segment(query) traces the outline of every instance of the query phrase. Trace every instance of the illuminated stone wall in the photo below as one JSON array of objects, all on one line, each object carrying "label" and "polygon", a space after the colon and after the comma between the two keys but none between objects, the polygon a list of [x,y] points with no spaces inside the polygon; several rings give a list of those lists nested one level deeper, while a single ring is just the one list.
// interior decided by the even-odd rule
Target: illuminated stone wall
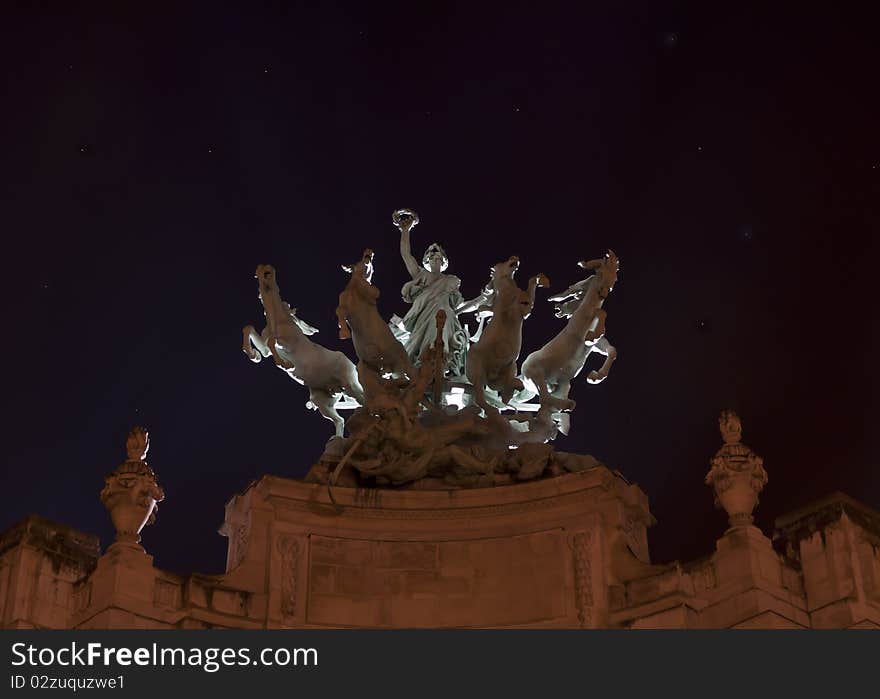
[{"label": "illuminated stone wall", "polygon": [[178,576],[156,568],[147,552],[114,544],[101,556],[95,538],[33,516],[0,536],[0,618],[4,627],[85,628],[577,627],[620,628],[880,628],[880,514],[840,494],[778,519],[773,542],[754,526],[735,527],[722,534],[713,553],[693,563],[652,564],[648,558],[646,530],[653,522],[642,490],[602,466],[589,471],[515,485],[450,491],[333,489],[331,499],[326,486],[267,476],[227,503],[223,532],[229,539],[226,574]]}]

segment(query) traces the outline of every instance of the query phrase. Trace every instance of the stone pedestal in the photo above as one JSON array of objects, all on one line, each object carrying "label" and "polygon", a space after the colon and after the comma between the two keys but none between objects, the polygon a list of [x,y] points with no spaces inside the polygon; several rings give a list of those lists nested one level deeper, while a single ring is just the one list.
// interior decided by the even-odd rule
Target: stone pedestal
[{"label": "stone pedestal", "polygon": [[122,609],[131,619],[127,625],[134,628],[142,625],[134,622],[135,617],[153,617],[154,580],[158,571],[153,567],[153,557],[149,555],[137,544],[121,544],[117,542],[109,547],[105,555],[101,557],[88,583],[88,602],[81,611],[79,623],[82,627],[102,628],[107,626],[105,615],[113,614],[118,623]]},{"label": "stone pedestal", "polygon": [[809,628],[810,620],[803,604],[802,585],[800,578],[784,566],[782,558],[774,549],[770,540],[757,527],[749,525],[730,529],[716,542],[716,551],[710,559],[717,584],[703,592],[705,604],[700,614],[699,626],[706,628]]},{"label": "stone pedestal", "polygon": [[332,499],[326,486],[266,476],[228,504],[224,531],[230,538],[226,584],[253,590],[268,588],[267,627],[597,627],[607,625],[610,559],[623,547],[626,557],[647,562],[646,528],[652,521],[643,492],[602,466],[589,471],[515,485],[478,489],[444,491],[332,488]]}]

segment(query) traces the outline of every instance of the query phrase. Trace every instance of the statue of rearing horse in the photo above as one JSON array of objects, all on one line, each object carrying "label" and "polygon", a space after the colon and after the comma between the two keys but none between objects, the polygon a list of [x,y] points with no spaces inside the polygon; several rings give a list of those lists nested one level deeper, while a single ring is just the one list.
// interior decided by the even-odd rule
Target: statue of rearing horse
[{"label": "statue of rearing horse", "polygon": [[377,308],[377,302],[380,292],[372,283],[373,265],[373,251],[367,248],[359,261],[351,265],[342,265],[343,269],[351,274],[348,284],[339,297],[339,303],[336,310],[340,339],[351,338],[359,360],[358,371],[369,370],[380,377],[413,378],[415,373],[404,347],[394,336],[387,323],[380,315]]},{"label": "statue of rearing horse", "polygon": [[329,350],[307,338],[318,331],[297,317],[296,311],[281,299],[274,268],[270,265],[259,265],[256,271],[260,292],[259,297],[264,307],[267,323],[262,333],[258,334],[252,325],[243,328],[243,351],[253,362],[258,362],[264,357],[272,356],[277,366],[298,382],[307,386],[311,395],[308,406],[318,410],[320,414],[334,423],[337,436],[344,436],[344,421],[335,408],[336,401],[343,393],[363,405],[364,397],[354,364],[342,352]]},{"label": "statue of rearing horse", "polygon": [[503,404],[508,404],[515,393],[523,389],[523,384],[517,377],[516,362],[521,351],[523,322],[530,314],[534,306],[536,288],[549,286],[549,279],[543,273],[529,279],[527,290],[519,289],[513,277],[520,264],[519,257],[513,256],[507,260],[492,266],[492,278],[483,295],[488,302],[477,311],[491,314],[491,320],[482,332],[478,341],[469,350],[466,362],[466,374],[473,387],[475,403],[488,412],[490,406],[485,393],[487,387],[499,393]]},{"label": "statue of rearing horse", "polygon": [[567,325],[542,348],[530,354],[522,364],[523,379],[527,393],[539,395],[541,406],[557,410],[573,410],[576,402],[568,398],[571,381],[581,372],[590,353],[597,352],[607,357],[601,368],[590,372],[587,377],[588,383],[595,384],[605,380],[618,353],[604,335],[606,314],[602,306],[617,280],[619,260],[610,249],[604,258],[578,262],[579,267],[596,271],[593,275],[569,287],[565,292],[552,296],[549,300],[556,303],[556,316],[569,319]]}]

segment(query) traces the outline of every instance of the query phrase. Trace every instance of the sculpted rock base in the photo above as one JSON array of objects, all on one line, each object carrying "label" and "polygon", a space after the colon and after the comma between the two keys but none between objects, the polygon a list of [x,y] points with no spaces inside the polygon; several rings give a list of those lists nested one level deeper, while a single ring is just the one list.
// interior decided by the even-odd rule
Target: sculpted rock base
[{"label": "sculpted rock base", "polygon": [[[317,464],[313,465],[304,480],[308,483],[330,484],[364,488],[379,487],[393,487],[400,489],[438,490],[495,486],[583,471],[603,465],[595,457],[555,451],[551,445],[542,443],[524,443],[516,449],[510,449],[503,443],[493,448],[485,446],[480,439],[469,445],[466,439],[432,450],[430,457],[412,460],[404,458],[397,461],[377,460],[373,472],[356,458],[345,461],[346,454],[354,446],[354,440],[332,440]],[[372,446],[370,453],[382,452],[381,444]]]}]

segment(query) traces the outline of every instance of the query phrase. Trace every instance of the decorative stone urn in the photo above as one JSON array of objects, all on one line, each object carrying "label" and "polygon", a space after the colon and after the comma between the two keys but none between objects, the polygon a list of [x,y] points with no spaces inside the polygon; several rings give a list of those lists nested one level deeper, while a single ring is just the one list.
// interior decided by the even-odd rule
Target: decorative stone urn
[{"label": "decorative stone urn", "polygon": [[759,501],[758,495],[768,480],[767,475],[763,467],[763,459],[741,442],[742,429],[740,420],[736,413],[730,410],[724,410],[720,415],[719,426],[724,443],[711,461],[711,469],[706,476],[705,483],[712,486],[714,490],[716,507],[723,508],[728,515],[731,528],[749,527],[753,521],[753,511]]},{"label": "decorative stone urn", "polygon": [[105,486],[100,495],[101,501],[108,510],[116,531],[116,544],[143,550],[140,546],[140,532],[145,525],[154,523],[158,505],[164,498],[164,492],[158,484],[156,475],[146,462],[146,455],[149,448],[149,434],[143,427],[134,427],[129,434],[126,442],[127,460],[105,479]]}]

